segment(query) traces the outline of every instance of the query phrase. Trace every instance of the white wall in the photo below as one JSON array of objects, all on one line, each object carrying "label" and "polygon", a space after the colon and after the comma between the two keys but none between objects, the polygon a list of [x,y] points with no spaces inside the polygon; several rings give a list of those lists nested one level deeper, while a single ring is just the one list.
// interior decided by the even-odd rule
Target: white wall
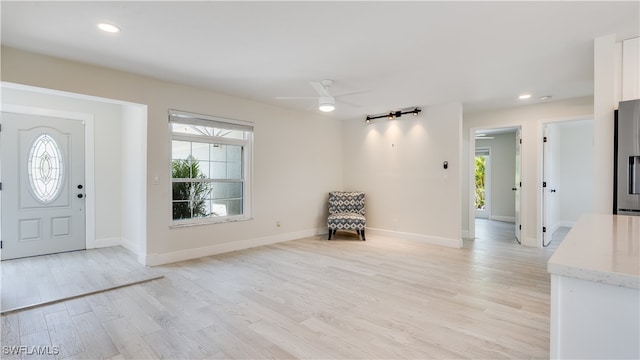
[{"label": "white wall", "polygon": [[[445,104],[424,109],[419,116],[406,115],[395,120],[377,119],[368,124],[362,119],[347,121],[344,125],[344,182],[346,190],[360,190],[366,192],[367,225],[370,232],[456,247],[461,247],[460,218],[460,136],[462,120],[460,104]],[[448,170],[443,169],[443,161],[448,161]]]},{"label": "white wall", "polygon": [[121,129],[121,105],[109,104],[88,100],[70,98],[63,96],[30,91],[17,88],[3,87],[1,101],[3,105],[9,104],[49,110],[89,114],[93,116],[95,134],[94,155],[95,237],[95,246],[101,246],[119,243],[121,234],[120,210],[121,206],[121,188],[119,179],[121,178],[121,165],[120,161],[121,151],[120,133]]},{"label": "white wall", "polygon": [[[3,81],[96,96],[147,105],[146,222],[146,252],[142,254],[147,264],[157,264],[312,235],[325,231],[327,191],[342,189],[342,123],[329,117],[292,111],[199,88],[172,83],[101,67],[84,64],[3,47],[1,55]],[[248,221],[177,228],[170,228],[170,174],[169,167],[170,149],[167,116],[168,108],[255,122],[253,197],[253,219]],[[280,221],[282,226],[276,229],[275,222]],[[158,185],[151,183],[157,175]],[[135,243],[137,239],[126,239]]]},{"label": "white wall", "polygon": [[539,235],[541,234],[542,222],[540,215],[540,196],[541,183],[542,125],[544,121],[574,120],[592,118],[593,100],[590,96],[566,100],[550,102],[504,109],[464,114],[463,129],[463,149],[462,198],[462,225],[463,233],[469,236],[474,236],[474,224],[468,220],[473,219],[472,202],[470,206],[470,166],[469,159],[473,156],[475,147],[475,140],[469,136],[474,129],[512,127],[521,127],[521,136],[523,141],[521,150],[522,174],[523,187],[521,189],[522,210],[521,214],[522,226],[522,243],[529,246],[540,246]]},{"label": "white wall", "polygon": [[489,135],[495,139],[484,139],[476,140],[476,148],[481,147],[489,147],[491,150],[491,189],[490,193],[491,199],[491,211],[490,218],[494,220],[515,222],[515,193],[512,189],[515,184],[515,164],[516,142],[515,132],[511,133],[497,134]]},{"label": "white wall", "polygon": [[121,156],[120,160],[122,168],[121,185],[121,202],[122,206],[120,211],[121,223],[121,245],[140,256],[140,262],[144,262],[144,258],[141,254],[146,254],[146,220],[147,216],[146,201],[146,167],[140,164],[146,164],[147,158],[146,146],[147,112],[146,106],[122,106],[121,147]]},{"label": "white wall", "polygon": [[621,86],[621,45],[616,42],[616,35],[608,35],[594,39],[594,108],[593,112],[594,118],[594,151],[596,155],[594,159],[594,168],[598,170],[594,176],[594,185],[596,189],[602,189],[594,194],[594,212],[598,213],[609,214],[613,212],[613,149],[614,127],[614,110],[618,107]]}]

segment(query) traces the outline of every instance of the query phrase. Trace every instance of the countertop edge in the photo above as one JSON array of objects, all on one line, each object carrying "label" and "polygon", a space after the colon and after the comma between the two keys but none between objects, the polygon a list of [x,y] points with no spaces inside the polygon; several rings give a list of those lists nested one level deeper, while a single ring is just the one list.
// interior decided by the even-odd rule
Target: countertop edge
[{"label": "countertop edge", "polygon": [[577,268],[576,267],[553,263],[549,262],[547,268],[548,272],[553,275],[563,276],[573,278],[580,280],[595,282],[613,286],[624,287],[636,289],[640,289],[640,278],[636,276],[632,275],[610,272],[605,272],[601,271]]},{"label": "countertop edge", "polygon": [[619,287],[624,287],[632,289],[640,289],[640,257],[638,253],[640,246],[640,217],[622,215],[600,214],[583,214],[572,228],[547,262],[547,270],[550,274]]}]

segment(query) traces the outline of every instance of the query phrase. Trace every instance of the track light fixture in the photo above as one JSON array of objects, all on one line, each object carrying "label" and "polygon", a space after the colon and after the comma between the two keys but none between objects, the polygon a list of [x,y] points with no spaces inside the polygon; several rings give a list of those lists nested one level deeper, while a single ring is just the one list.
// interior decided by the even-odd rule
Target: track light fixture
[{"label": "track light fixture", "polygon": [[365,120],[366,124],[371,122],[371,120],[382,118],[392,119],[399,118],[403,115],[410,114],[414,114],[412,115],[416,116],[422,111],[420,108],[416,107],[412,110],[400,111],[392,111],[387,114],[373,115],[367,115]]}]

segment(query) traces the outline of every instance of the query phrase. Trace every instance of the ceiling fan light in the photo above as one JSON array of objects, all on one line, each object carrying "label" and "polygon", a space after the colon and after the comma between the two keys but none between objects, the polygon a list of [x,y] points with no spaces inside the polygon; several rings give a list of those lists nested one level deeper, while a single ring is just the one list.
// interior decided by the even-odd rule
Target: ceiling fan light
[{"label": "ceiling fan light", "polygon": [[321,111],[326,112],[330,112],[335,110],[335,100],[333,97],[329,96],[325,97],[324,96],[319,98],[319,105],[318,109]]},{"label": "ceiling fan light", "polygon": [[330,103],[323,103],[319,104],[319,110],[325,112],[330,112],[335,110],[335,105]]},{"label": "ceiling fan light", "polygon": [[99,29],[105,32],[112,33],[116,33],[120,32],[120,31],[119,27],[109,23],[101,22],[103,23],[98,23],[97,25]]}]

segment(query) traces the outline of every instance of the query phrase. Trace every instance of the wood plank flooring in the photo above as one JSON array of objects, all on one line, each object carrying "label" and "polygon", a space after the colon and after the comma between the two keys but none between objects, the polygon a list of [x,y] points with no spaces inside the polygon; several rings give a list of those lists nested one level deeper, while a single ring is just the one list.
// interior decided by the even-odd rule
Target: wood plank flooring
[{"label": "wood plank flooring", "polygon": [[[487,233],[475,240],[465,240],[463,249],[452,249],[369,235],[365,243],[345,233],[330,241],[320,236],[152,268],[164,275],[163,279],[52,305],[2,316],[2,358],[109,359],[320,359],[549,358],[549,277],[545,265],[553,250],[522,247],[497,235],[492,237],[488,228]],[[26,350],[55,349],[39,356],[10,353],[11,346],[24,346]]]},{"label": "wood plank flooring", "polygon": [[157,270],[140,265],[128,251],[120,247],[112,247],[83,251],[78,251],[2,261],[0,264],[1,282],[0,310],[4,312],[30,305],[54,301],[125,284],[146,280],[158,275]]}]

